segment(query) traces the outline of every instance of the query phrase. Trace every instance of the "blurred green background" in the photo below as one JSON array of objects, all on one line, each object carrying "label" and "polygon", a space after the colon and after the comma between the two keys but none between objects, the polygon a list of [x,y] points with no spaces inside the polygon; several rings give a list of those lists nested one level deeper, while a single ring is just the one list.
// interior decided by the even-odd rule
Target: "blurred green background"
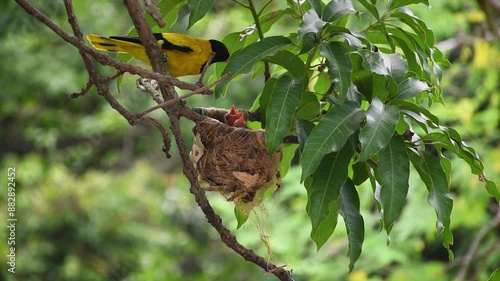
[{"label": "blurred green background", "polygon": [[[165,159],[160,136],[154,128],[144,125],[131,126],[93,90],[83,97],[74,100],[69,96],[86,85],[87,75],[77,50],[64,42],[51,31],[29,16],[12,1],[0,0],[0,117],[0,181],[2,186],[0,220],[5,223],[7,218],[7,168],[16,167],[16,274],[9,273],[6,268],[8,248],[6,230],[0,231],[0,280],[275,280],[273,276],[247,262],[224,246],[193,200],[174,146],[172,159]],[[241,242],[277,264],[292,269],[297,280],[347,280],[351,281],[378,280],[458,280],[471,243],[477,239],[480,243],[470,262],[465,280],[487,280],[489,275],[500,263],[499,224],[485,232],[498,211],[498,205],[488,197],[483,185],[459,159],[451,159],[453,164],[451,191],[454,202],[452,221],[455,261],[451,264],[435,230],[435,213],[426,201],[426,190],[416,176],[411,182],[407,204],[392,233],[390,246],[386,245],[387,237],[380,229],[371,187],[359,187],[366,232],[362,255],[352,273],[348,274],[347,239],[342,219],[332,237],[318,253],[309,237],[310,223],[305,213],[306,191],[299,183],[300,169],[294,166],[284,180],[281,192],[265,203],[241,229],[236,230],[232,204],[216,193],[207,194],[214,207]],[[435,104],[431,110],[447,125],[455,127],[476,150],[485,164],[487,173],[494,182],[500,182],[500,39],[491,32],[498,31],[498,14],[485,13],[474,1],[454,0],[450,1],[431,1],[431,10],[422,5],[411,7],[435,32],[439,45],[454,65],[443,73],[445,106]],[[127,34],[132,26],[126,10],[119,1],[92,1],[75,1],[75,10],[84,34],[117,35]],[[221,39],[230,32],[242,31],[253,22],[250,14],[232,1],[218,1],[213,12],[186,32],[191,35],[207,38]],[[262,78],[245,77],[234,84],[226,98],[217,100],[206,96],[189,98],[188,105],[249,108],[258,93]],[[155,104],[149,96],[135,89],[135,76],[125,75],[120,93],[111,85],[117,99],[131,111],[139,112]],[[70,31],[62,1],[31,1],[65,29]],[[182,9],[177,22],[171,30],[185,33],[188,10]],[[184,121],[185,136],[190,144],[192,123]],[[280,7],[282,1],[274,1],[268,9]],[[101,67],[102,73],[113,74],[111,68]],[[283,33],[294,31],[283,22]],[[164,123],[166,118],[160,113],[153,113]]]}]

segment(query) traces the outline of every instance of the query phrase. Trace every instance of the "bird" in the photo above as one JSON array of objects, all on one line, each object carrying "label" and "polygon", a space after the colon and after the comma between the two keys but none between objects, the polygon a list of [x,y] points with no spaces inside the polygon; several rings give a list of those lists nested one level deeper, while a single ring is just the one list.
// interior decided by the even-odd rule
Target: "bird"
[{"label": "bird", "polygon": [[[212,52],[216,52],[209,64],[227,61],[230,55],[226,46],[221,42],[213,39],[207,40],[178,33],[153,33],[154,36],[166,56],[167,66],[171,76],[176,77],[200,74],[205,66]],[[113,36],[107,37],[91,34],[86,36],[90,43],[95,49],[103,51],[109,51],[129,54],[141,61],[151,64],[140,39],[132,36]]]},{"label": "bird", "polygon": [[234,105],[233,105],[229,113],[227,113],[225,117],[226,121],[226,123],[230,126],[237,127],[241,127],[246,128],[246,121],[242,112],[238,112],[235,107]]}]

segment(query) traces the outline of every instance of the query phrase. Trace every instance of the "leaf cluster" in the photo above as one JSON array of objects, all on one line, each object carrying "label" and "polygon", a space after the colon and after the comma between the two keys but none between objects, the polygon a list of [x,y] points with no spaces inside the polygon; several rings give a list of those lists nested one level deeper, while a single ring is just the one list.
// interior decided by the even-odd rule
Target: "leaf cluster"
[{"label": "leaf cluster", "polygon": [[[464,143],[461,136],[455,129],[446,126],[428,109],[434,102],[443,103],[440,80],[442,67],[448,67],[449,63],[435,46],[436,40],[432,31],[407,6],[411,4],[429,5],[428,1],[347,1],[332,1],[326,4],[321,1],[311,0],[306,2],[288,1],[286,8],[264,12],[266,5],[258,12],[252,2],[243,5],[253,13],[259,39],[239,33],[229,34],[223,42],[233,47],[233,54],[221,74],[230,72],[232,77],[215,86],[216,97],[230,95],[228,84],[237,83],[237,77],[253,71],[262,71],[259,65],[264,64],[265,85],[253,104],[260,109],[260,126],[266,129],[266,141],[270,155],[284,145],[284,139],[293,134],[300,144],[285,152],[291,154],[300,153],[301,178],[308,192],[308,203],[306,209],[312,225],[311,237],[319,249],[334,232],[339,214],[343,217],[348,232],[350,265],[351,271],[360,254],[364,237],[364,224],[359,208],[359,198],[356,187],[366,182],[371,185],[383,228],[389,235],[403,208],[408,194],[410,172],[416,171],[428,193],[428,203],[436,211],[436,226],[451,260],[454,256],[450,249],[454,239],[450,230],[450,217],[453,205],[449,192],[451,167],[450,154],[456,155],[469,165],[472,173],[478,176],[491,196],[500,199],[500,192],[494,183],[486,178],[483,165],[473,148]],[[289,35],[265,36],[279,20],[297,24],[297,29],[290,28]],[[246,38],[245,44],[237,44],[234,38]]]}]

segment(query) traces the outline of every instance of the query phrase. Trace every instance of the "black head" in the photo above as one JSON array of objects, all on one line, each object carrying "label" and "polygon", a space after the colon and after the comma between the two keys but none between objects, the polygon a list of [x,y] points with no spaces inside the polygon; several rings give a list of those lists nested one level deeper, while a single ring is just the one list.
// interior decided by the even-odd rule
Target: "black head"
[{"label": "black head", "polygon": [[222,42],[215,40],[211,39],[213,40],[209,40],[209,41],[211,45],[212,51],[216,53],[215,56],[211,62],[212,63],[218,62],[222,62],[227,61],[230,55],[228,50],[227,48]]}]

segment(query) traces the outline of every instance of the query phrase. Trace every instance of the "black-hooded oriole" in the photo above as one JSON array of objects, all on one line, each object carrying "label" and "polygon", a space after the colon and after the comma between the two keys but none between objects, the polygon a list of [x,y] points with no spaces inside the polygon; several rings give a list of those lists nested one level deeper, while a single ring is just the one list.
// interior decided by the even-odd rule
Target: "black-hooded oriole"
[{"label": "black-hooded oriole", "polygon": [[[221,42],[213,39],[209,40],[202,39],[178,33],[154,33],[155,38],[167,57],[167,64],[170,74],[175,77],[200,74],[207,61],[212,52],[215,52],[215,56],[210,63],[221,62],[226,61],[229,57],[229,52],[225,45]],[[139,60],[143,61],[151,65],[149,59],[141,42],[138,37],[124,36],[117,36],[105,37],[91,34],[86,37],[93,47],[99,50],[127,53]]]}]

